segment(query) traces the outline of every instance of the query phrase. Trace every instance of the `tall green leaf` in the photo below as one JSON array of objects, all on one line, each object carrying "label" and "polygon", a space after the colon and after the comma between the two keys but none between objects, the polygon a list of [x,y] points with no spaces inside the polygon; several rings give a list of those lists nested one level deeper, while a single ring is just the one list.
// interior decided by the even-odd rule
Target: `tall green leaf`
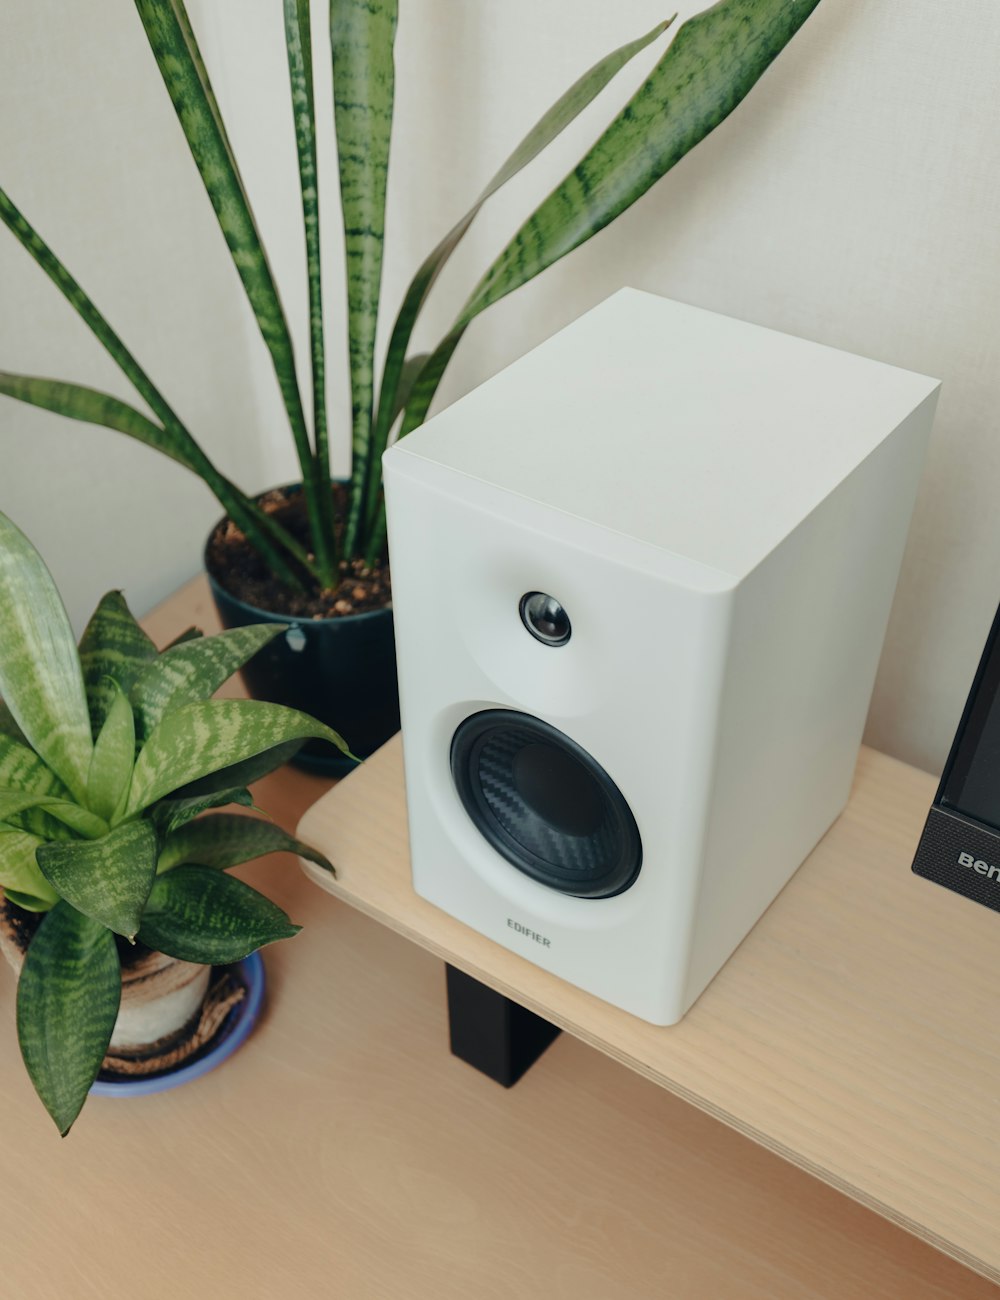
[{"label": "tall green leaf", "polygon": [[470,322],[461,317],[428,358],[420,372],[413,381],[399,434],[402,438],[423,422],[446,369]]},{"label": "tall green leaf", "polygon": [[278,623],[246,625],[211,636],[193,639],[165,651],[142,671],[131,688],[130,697],[135,711],[138,738],[143,742],[166,713],[185,704],[207,699],[234,673],[274,638],[287,630],[287,625]]},{"label": "tall green leaf", "polygon": [[293,350],[287,321],[215,96],[183,0],[134,0],[151,49],[258,324],[259,330],[269,351],[294,438],[313,535],[318,535],[321,526],[316,479],[295,368]]},{"label": "tall green leaf", "polygon": [[284,0],[284,22],[296,140],[306,253],[306,267],[308,288],[315,461],[323,525],[314,539],[318,567],[324,588],[333,585],[335,567],[333,550],[334,534],[332,495],[325,487],[330,483],[330,459],[326,409],[324,332],[322,294],[321,257],[313,79],[309,0]]},{"label": "tall green leaf", "polygon": [[[299,577],[272,542],[272,538],[292,554],[301,549],[273,520],[269,520],[235,485],[221,475],[190,434],[149,377],[84,290],[9,197],[0,188],[0,218],[50,278],[139,393],[160,422],[177,459],[182,455],[190,461],[190,467],[216,495],[224,509],[244,532],[277,575],[294,587],[301,588]],[[65,410],[44,399],[43,380],[38,385],[8,394],[81,420],[84,415],[73,415],[73,409],[81,410],[89,404],[92,414],[97,406],[82,393],[64,393]],[[9,376],[9,383],[30,382],[31,377]],[[148,445],[157,445],[149,436]],[[157,448],[165,452],[166,444]],[[303,556],[295,555],[301,564]]]},{"label": "tall green leaf", "polygon": [[168,432],[126,403],[104,392],[64,381],[0,371],[0,393],[18,400],[75,420],[102,426],[125,434],[161,452],[190,470],[195,470],[196,457],[191,454],[189,441],[179,436],[176,429]]},{"label": "tall green leaf", "polygon": [[127,811],[129,816],[200,778],[237,764],[282,744],[305,739],[325,739],[344,752],[349,752],[342,738],[327,726],[293,709],[261,701],[243,700],[211,700],[185,705],[166,714],[153,731],[139,755],[134,769]]},{"label": "tall green leaf", "polygon": [[294,936],[300,928],[292,923],[282,910],[244,883],[210,868],[189,865],[178,867],[158,878],[150,896],[139,937],[142,943],[183,960],[211,964],[223,964],[243,959],[264,945]]},{"label": "tall green leaf", "polygon": [[225,511],[247,535],[277,574],[292,585],[300,585],[296,574],[272,545],[272,541],[284,548],[305,570],[311,567],[307,555],[298,542],[268,515],[260,510],[208,460],[186,429],[175,420],[164,429],[132,407],[109,394],[67,382],[0,371],[0,393],[74,420],[99,425],[122,433],[167,456],[199,476],[214,493]]},{"label": "tall green leaf", "polygon": [[87,804],[92,811],[107,821],[111,819],[126,796],[135,755],[136,739],[135,720],[127,696],[116,683],[116,695],[103,726],[95,742],[87,784]]},{"label": "tall green leaf", "polygon": [[397,16],[397,0],[330,0],[330,15],[335,117],[346,257],[352,406],[352,490],[345,551],[353,555],[363,511],[367,477],[379,467],[371,465],[375,341],[381,284],[386,189],[395,82],[393,53]]},{"label": "tall green leaf", "polygon": [[206,816],[190,822],[167,837],[162,848],[157,869],[161,873],[187,863],[224,870],[272,852],[287,852],[297,854],[329,870],[334,870],[324,855],[290,835],[273,823],[244,815],[223,813]]},{"label": "tall green leaf", "polygon": [[110,591],[102,597],[81,638],[79,651],[93,735],[97,738],[120,689],[127,694],[136,678],[157,656],[156,646],[137,623],[120,591]]},{"label": "tall green leaf", "polygon": [[0,886],[9,897],[12,893],[30,896],[51,907],[59,897],[46,880],[38,867],[35,854],[42,841],[35,835],[0,824]]},{"label": "tall green leaf", "polygon": [[[406,404],[412,382],[401,395],[406,363],[405,356],[417,317],[436,279],[487,200],[542,152],[594,99],[632,58],[660,36],[673,22],[672,18],[658,24],[643,36],[622,46],[600,60],[569,87],[524,137],[488,183],[467,213],[459,220],[425,259],[407,289],[392,332],[383,373],[373,444],[373,458],[377,462],[385,448],[395,416]],[[380,485],[379,475],[373,473],[369,479],[366,507],[369,528],[374,521]]]},{"label": "tall green leaf", "polygon": [[483,310],[527,282],[612,222],[717,126],[736,108],[816,7],[820,0],[724,0],[685,22],[650,76],[575,168],[523,224],[478,284],[454,326],[427,364],[411,395],[401,433],[407,433],[422,422],[450,356],[469,323]]},{"label": "tall green leaf", "polygon": [[0,188],[0,218],[63,294],[136,389],[165,428],[176,430],[178,438],[197,451],[197,446],[149,377],[87,294],[6,193]]},{"label": "tall green leaf", "polygon": [[92,750],[92,739],[80,663],[69,620],[50,573],[34,547],[6,516],[0,514],[0,685],[0,692],[20,728],[34,749],[57,774],[79,802],[83,800]]},{"label": "tall green leaf", "polygon": [[65,902],[56,905],[44,918],[31,943],[19,979],[17,998],[17,1030],[22,1056],[35,1089],[64,1137],[79,1114],[106,1054],[118,1012],[121,990],[120,966],[113,935],[107,928],[82,915]]},{"label": "tall green leaf", "polygon": [[[409,356],[403,361],[386,422],[386,439],[398,415],[406,408],[414,385],[429,358],[430,353],[416,353]],[[372,495],[373,501],[377,499],[380,491],[376,490]],[[380,476],[376,488],[381,488]],[[380,404],[379,415],[380,422],[382,408]]]},{"label": "tall green leaf", "polygon": [[55,890],[78,911],[126,938],[134,939],[154,877],[159,846],[156,833],[149,820],[137,820],[119,826],[99,840],[69,841],[39,846],[36,857],[43,874]]}]

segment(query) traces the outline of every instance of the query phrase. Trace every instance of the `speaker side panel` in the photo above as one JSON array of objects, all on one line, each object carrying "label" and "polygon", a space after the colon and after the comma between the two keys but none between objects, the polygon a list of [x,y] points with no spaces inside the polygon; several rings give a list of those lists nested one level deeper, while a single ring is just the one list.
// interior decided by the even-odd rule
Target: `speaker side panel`
[{"label": "speaker side panel", "polygon": [[838,816],[848,799],[914,502],[934,406],[929,398],[847,476],[741,584],[737,594],[722,710],[723,721],[702,892],[699,899],[688,998],[696,998]]},{"label": "speaker side panel", "polygon": [[[715,745],[731,600],[729,579],[396,449],[385,460],[413,878],[417,893],[514,952],[610,1002],[658,1024],[674,1023],[682,1015]],[[448,764],[454,733],[471,715],[496,708],[530,714],[591,754],[624,796],[642,838],[642,868],[632,884],[612,897],[575,898],[548,887],[514,867],[479,832],[462,803]],[[528,633],[519,615],[521,599],[527,591],[549,592],[566,608],[573,633],[563,646],[547,646]]]}]

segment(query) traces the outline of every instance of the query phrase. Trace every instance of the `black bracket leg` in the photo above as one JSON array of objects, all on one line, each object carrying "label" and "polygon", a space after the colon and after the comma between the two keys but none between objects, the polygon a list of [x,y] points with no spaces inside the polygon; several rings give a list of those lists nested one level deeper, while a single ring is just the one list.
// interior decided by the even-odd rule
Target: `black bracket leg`
[{"label": "black bracket leg", "polygon": [[513,1086],[562,1031],[554,1025],[450,965],[446,965],[451,1050],[453,1054],[505,1087]]}]

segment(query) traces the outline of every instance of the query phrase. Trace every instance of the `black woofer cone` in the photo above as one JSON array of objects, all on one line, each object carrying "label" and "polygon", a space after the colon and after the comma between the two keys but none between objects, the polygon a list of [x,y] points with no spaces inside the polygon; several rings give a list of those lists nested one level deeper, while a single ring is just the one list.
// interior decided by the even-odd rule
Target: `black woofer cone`
[{"label": "black woofer cone", "polygon": [[537,882],[579,898],[605,898],[622,892],[634,883],[642,863],[641,841],[635,820],[621,792],[601,766],[586,751],[563,733],[534,717],[510,710],[487,710],[467,718],[454,733],[451,749],[451,769],[461,801],[478,830],[507,861]]}]

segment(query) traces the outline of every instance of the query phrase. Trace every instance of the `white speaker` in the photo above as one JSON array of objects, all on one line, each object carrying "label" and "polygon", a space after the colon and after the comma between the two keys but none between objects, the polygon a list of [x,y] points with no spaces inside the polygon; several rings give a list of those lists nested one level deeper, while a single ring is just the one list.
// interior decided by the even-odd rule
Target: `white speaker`
[{"label": "white speaker", "polygon": [[384,459],[413,879],[417,893],[493,940],[612,1004],[660,1025],[680,1019],[841,811],[847,799],[936,401],[935,380],[637,291],[620,292],[388,450]]}]

